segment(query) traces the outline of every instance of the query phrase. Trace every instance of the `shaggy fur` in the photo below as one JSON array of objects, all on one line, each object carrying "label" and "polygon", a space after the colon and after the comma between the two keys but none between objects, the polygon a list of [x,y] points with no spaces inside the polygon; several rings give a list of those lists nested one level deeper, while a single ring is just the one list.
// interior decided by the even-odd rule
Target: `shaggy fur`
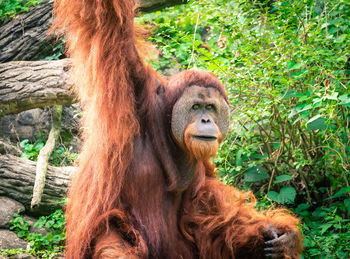
[{"label": "shaggy fur", "polygon": [[193,123],[188,125],[186,129],[184,134],[185,144],[189,154],[190,162],[192,163],[196,161],[208,161],[210,158],[215,157],[219,147],[219,143],[223,142],[222,141],[222,135],[220,131],[216,125],[215,125],[219,134],[218,141],[211,141],[207,142],[199,141],[198,140],[193,138],[193,135],[195,135],[195,123]]},{"label": "shaggy fur", "polygon": [[[207,158],[191,163],[188,154],[179,148],[171,137],[170,118],[173,105],[187,87],[194,85],[216,88],[227,101],[224,87],[213,74],[201,70],[183,72],[171,78],[168,82],[162,79],[148,66],[144,64],[137,50],[136,34],[133,22],[135,3],[131,0],[56,0],[54,12],[55,17],[54,28],[64,32],[67,43],[67,52],[73,63],[72,71],[76,92],[84,108],[83,123],[83,135],[84,143],[79,160],[79,167],[70,186],[66,215],[67,219],[67,240],[66,259],[89,258],[140,258],[263,258],[264,234],[270,222],[280,232],[297,231],[298,219],[283,211],[257,212],[254,208],[255,201],[252,195],[224,185],[215,179],[214,168]],[[301,237],[292,249],[296,252],[292,258],[298,258],[301,248]]]}]

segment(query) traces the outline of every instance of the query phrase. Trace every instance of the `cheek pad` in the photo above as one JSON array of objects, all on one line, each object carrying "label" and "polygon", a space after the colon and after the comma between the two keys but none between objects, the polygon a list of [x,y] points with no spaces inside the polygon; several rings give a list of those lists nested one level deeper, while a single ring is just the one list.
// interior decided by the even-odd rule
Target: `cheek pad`
[{"label": "cheek pad", "polygon": [[172,133],[178,143],[183,143],[185,129],[186,129],[188,118],[189,120],[189,111],[187,111],[184,107],[188,106],[186,101],[182,98],[180,98],[175,104],[172,111],[171,125]]},{"label": "cheek pad", "polygon": [[230,112],[228,104],[223,100],[220,103],[220,108],[218,116],[218,123],[217,123],[221,132],[223,136],[224,139],[226,137],[229,128],[229,124]]}]

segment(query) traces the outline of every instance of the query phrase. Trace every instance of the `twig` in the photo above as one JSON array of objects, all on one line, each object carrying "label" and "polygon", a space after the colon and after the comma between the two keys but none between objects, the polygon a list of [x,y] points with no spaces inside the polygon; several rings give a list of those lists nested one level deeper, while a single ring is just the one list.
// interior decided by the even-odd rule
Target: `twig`
[{"label": "twig", "polygon": [[37,163],[35,181],[33,191],[33,195],[31,203],[31,209],[33,209],[40,204],[43,192],[45,186],[46,178],[48,163],[49,158],[56,144],[59,135],[61,130],[61,125],[62,105],[58,105],[53,107],[52,123],[52,127],[50,131],[48,139],[44,147],[40,150]]},{"label": "twig", "polygon": [[199,18],[199,14],[198,5],[197,8],[197,18],[196,22],[195,29],[193,37],[193,43],[192,47],[191,58],[189,64],[190,65],[193,61],[193,65],[195,69],[196,67],[196,65],[194,57],[194,50],[195,46],[196,34],[198,26]]}]

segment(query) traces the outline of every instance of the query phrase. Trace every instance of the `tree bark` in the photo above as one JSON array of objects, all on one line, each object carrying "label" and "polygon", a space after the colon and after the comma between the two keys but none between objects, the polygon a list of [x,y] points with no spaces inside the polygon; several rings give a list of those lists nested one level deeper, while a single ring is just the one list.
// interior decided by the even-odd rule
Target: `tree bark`
[{"label": "tree bark", "polygon": [[[0,195],[14,199],[23,204],[29,212],[32,196],[34,183],[35,179],[36,163],[29,160],[16,157],[12,155],[0,155]],[[58,167],[48,166],[45,186],[41,202],[32,213],[45,215],[62,206],[58,202],[62,201],[66,195],[67,188],[74,169],[74,167]]]},{"label": "tree bark", "polygon": [[68,88],[72,85],[69,82],[69,73],[66,73],[69,67],[69,60],[60,60],[58,61],[45,61],[23,62],[12,62],[0,64],[0,116],[12,114],[16,114],[22,111],[48,106],[59,105],[69,105],[75,102],[74,97]]},{"label": "tree bark", "polygon": [[47,33],[52,21],[52,2],[47,2],[36,6],[31,9],[30,12],[22,14],[11,20],[11,21],[0,27],[0,62],[6,62],[16,60],[37,60],[48,56],[52,50],[53,39],[47,37]]},{"label": "tree bark", "polygon": [[[54,42],[54,37],[48,35],[48,29],[52,22],[52,1],[46,1],[32,8],[29,13],[25,13],[18,16],[0,27],[0,63],[18,60],[38,60],[54,54],[52,50]],[[150,12],[161,9],[165,7],[186,3],[188,0],[140,0],[140,8],[142,12]]]},{"label": "tree bark", "polygon": [[17,147],[12,145],[6,141],[4,139],[0,138],[0,154],[9,154],[17,156],[20,156],[22,154],[21,150]]}]

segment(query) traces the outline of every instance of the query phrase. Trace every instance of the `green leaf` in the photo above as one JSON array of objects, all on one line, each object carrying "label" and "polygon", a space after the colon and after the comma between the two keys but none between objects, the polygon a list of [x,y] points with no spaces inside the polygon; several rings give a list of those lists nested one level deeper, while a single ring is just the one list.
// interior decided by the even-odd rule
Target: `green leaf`
[{"label": "green leaf", "polygon": [[46,236],[47,241],[52,241],[53,239],[53,235],[50,231]]},{"label": "green leaf", "polygon": [[350,107],[350,96],[347,95],[349,94],[345,94],[340,96],[339,97],[338,99],[342,102],[338,103],[341,105],[348,106]]},{"label": "green leaf", "polygon": [[283,204],[293,204],[296,196],[296,192],[294,188],[290,186],[286,186],[282,188],[281,187],[280,193],[273,191],[268,192],[267,196],[272,200],[278,203]]},{"label": "green leaf", "polygon": [[338,97],[338,92],[334,92],[330,95],[326,96],[326,99],[333,100],[338,100],[337,95]]},{"label": "green leaf", "polygon": [[344,204],[347,209],[348,213],[350,213],[350,198],[344,200]]},{"label": "green leaf", "polygon": [[348,193],[349,191],[350,193],[350,187],[344,187],[342,188],[336,193],[331,197],[329,198],[338,198]]},{"label": "green leaf", "polygon": [[286,203],[290,204],[294,203],[294,200],[296,196],[296,191],[293,187],[289,186],[284,186],[280,191],[280,195],[282,202],[282,203]]},{"label": "green leaf", "polygon": [[322,118],[321,115],[317,115],[312,118],[306,123],[307,125],[307,129],[310,130],[322,130],[326,129],[326,119]]},{"label": "green leaf", "polygon": [[292,109],[289,115],[288,114],[288,118],[292,118],[295,115],[311,109],[314,107],[310,104],[300,104],[298,105]]},{"label": "green leaf", "polygon": [[246,182],[254,182],[259,181],[264,179],[269,178],[269,176],[266,172],[264,168],[260,166],[255,166],[253,167],[248,169],[244,174],[244,178]]},{"label": "green leaf", "polygon": [[21,148],[25,148],[26,144],[27,145],[29,141],[28,139],[24,139],[24,140],[20,142],[20,146]]},{"label": "green leaf", "polygon": [[303,66],[303,63],[296,63],[293,61],[289,62],[289,63],[287,67],[288,72],[289,71],[299,69]]},{"label": "green leaf", "polygon": [[303,95],[303,94],[298,92],[298,91],[291,89],[286,90],[281,96],[282,98],[283,99],[294,97],[302,97]]},{"label": "green leaf", "polygon": [[296,213],[303,216],[307,214],[307,211],[306,211],[310,206],[311,205],[304,203],[300,203],[302,204],[299,204],[295,210]]},{"label": "green leaf", "polygon": [[236,166],[242,166],[242,158],[243,150],[241,149],[240,148],[236,154]]},{"label": "green leaf", "polygon": [[286,181],[294,179],[290,176],[288,175],[279,175],[281,176],[277,176],[275,181],[273,182],[276,183],[280,183]]},{"label": "green leaf", "polygon": [[279,195],[280,194],[274,191],[270,191],[267,193],[267,197],[273,201],[280,203]]},{"label": "green leaf", "polygon": [[326,224],[322,224],[320,228],[321,229],[320,232],[321,235],[325,233],[330,227],[332,227],[333,224],[332,223],[328,223]]}]

